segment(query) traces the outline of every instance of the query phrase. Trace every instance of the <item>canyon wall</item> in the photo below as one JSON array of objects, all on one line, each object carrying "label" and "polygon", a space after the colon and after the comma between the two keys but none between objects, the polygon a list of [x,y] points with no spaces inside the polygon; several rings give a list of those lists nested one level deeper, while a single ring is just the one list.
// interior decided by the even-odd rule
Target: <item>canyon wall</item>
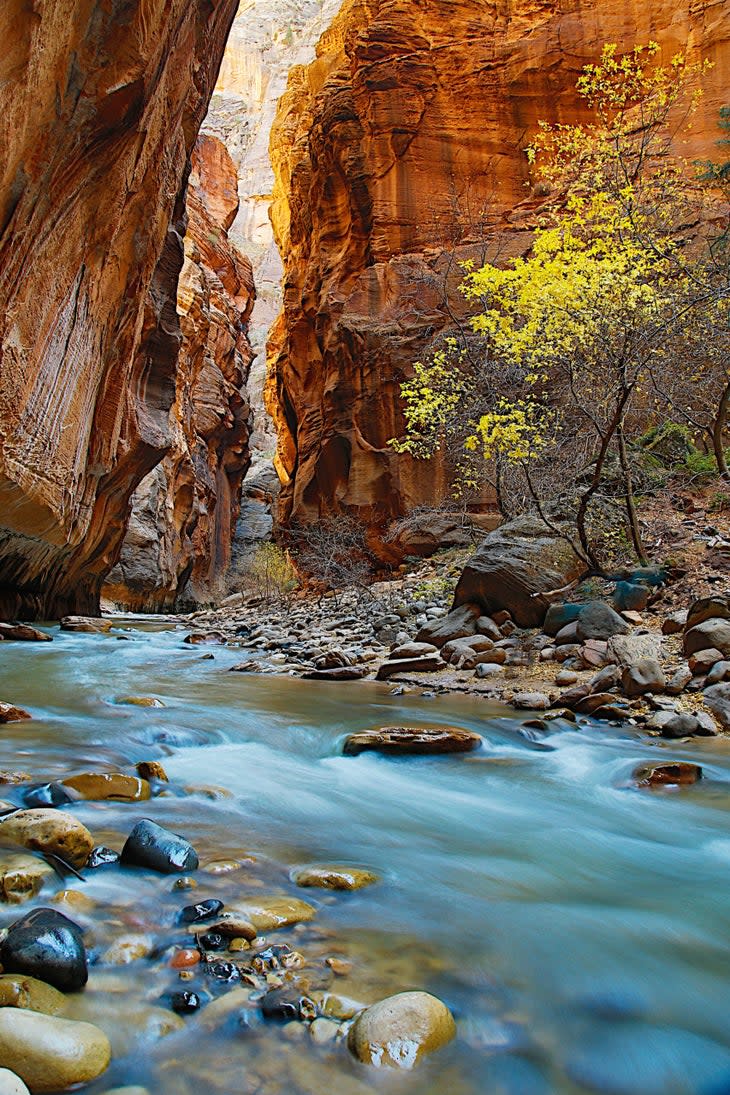
[{"label": "canyon wall", "polygon": [[250,463],[250,409],[245,386],[252,353],[246,333],[254,299],[251,265],[230,242],[228,233],[239,207],[236,168],[224,144],[209,134],[200,134],[194,149],[186,202],[188,221],[184,244],[184,261],[176,294],[182,339],[177,365],[175,399],[171,413],[172,449],[140,484],[132,497],[132,510],[119,561],[108,576],[103,589],[104,597],[122,608],[137,611],[154,611],[216,599],[219,581],[229,568],[234,531],[239,513],[241,484]]},{"label": "canyon wall", "polygon": [[190,154],[211,96],[237,0],[36,0],[6,0],[0,7],[0,144],[4,153],[0,166],[0,615],[50,616],[96,610],[101,579],[118,558],[133,490],[171,447],[170,408],[175,397],[175,365],[182,334],[175,307],[185,228],[185,192]]},{"label": "canyon wall", "polygon": [[585,115],[574,86],[584,64],[596,60],[605,41],[627,48],[656,38],[667,61],[679,48],[715,62],[686,152],[689,156],[713,154],[719,109],[727,100],[727,73],[730,69],[730,5],[722,1],[662,0],[646,5],[627,0],[512,0],[345,0],[341,13],[321,39],[313,64],[293,70],[272,131],[271,151],[276,180],[271,218],[284,263],[284,307],[272,334],[267,399],[279,436],[277,464],[284,483],[280,515],[285,522],[313,522],[324,512],[342,509],[361,516],[375,533],[418,504],[436,501],[447,491],[448,473],[443,461],[420,462],[394,454],[387,441],[403,432],[398,386],[414,362],[432,349],[440,332],[460,320],[458,259],[481,257],[484,242],[503,259],[528,247],[536,201],[528,192],[525,147],[539,120],[575,122]]}]

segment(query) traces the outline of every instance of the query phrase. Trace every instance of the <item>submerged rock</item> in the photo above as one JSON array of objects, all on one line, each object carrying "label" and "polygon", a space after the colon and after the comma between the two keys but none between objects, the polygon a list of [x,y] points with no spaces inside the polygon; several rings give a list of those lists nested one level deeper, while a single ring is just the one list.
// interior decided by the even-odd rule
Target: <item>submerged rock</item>
[{"label": "submerged rock", "polygon": [[343,748],[344,755],[357,755],[364,751],[375,751],[391,754],[434,754],[467,752],[479,748],[482,743],[482,738],[474,732],[454,727],[383,727],[349,735],[346,739]]},{"label": "submerged rock", "polygon": [[165,708],[165,703],[156,697],[127,695],[115,698],[115,703],[121,705],[129,705],[150,708]]},{"label": "submerged rock", "polygon": [[439,1049],[452,1040],[456,1033],[455,1021],[449,1009],[437,998],[425,992],[404,992],[388,998],[366,1009],[358,1015],[349,1031],[348,1048],[362,1063],[410,1070],[426,1055]]},{"label": "submerged rock", "polygon": [[33,897],[39,892],[45,881],[53,873],[53,869],[41,859],[32,855],[23,853],[4,857],[0,863],[0,902],[11,904],[19,904]]},{"label": "submerged rock", "polygon": [[149,819],[143,819],[135,825],[126,841],[121,854],[122,864],[145,867],[163,873],[173,873],[198,869],[198,857],[192,845],[184,838],[167,830]]},{"label": "submerged rock", "polygon": [[90,869],[96,869],[103,866],[118,863],[121,857],[119,853],[105,846],[98,846],[93,848],[86,865]]},{"label": "submerged rock", "polygon": [[633,777],[638,787],[675,786],[682,786],[694,784],[702,779],[703,774],[701,766],[688,762],[675,762],[653,765],[641,765],[634,770]]},{"label": "submerged rock", "polygon": [[0,1060],[19,1075],[33,1093],[58,1092],[79,1084],[90,1082],[105,1071],[111,1059],[111,1048],[107,1036],[94,1025],[12,1008],[2,1008],[0,1012]]},{"label": "submerged rock", "polygon": [[156,780],[160,782],[169,782],[169,778],[162,764],[156,761],[141,761],[136,764],[136,771],[139,777],[147,781]]},{"label": "submerged rock", "polygon": [[0,835],[22,846],[57,856],[78,869],[85,865],[94,844],[91,834],[83,824],[70,814],[62,811],[50,809],[30,809],[19,811],[11,815],[0,823]]},{"label": "submerged rock", "polygon": [[354,891],[375,883],[380,880],[377,875],[365,869],[335,866],[314,866],[295,871],[293,878],[294,882],[301,887],[314,887],[344,891]]},{"label": "submerged rock", "polygon": [[88,977],[86,952],[81,929],[75,923],[58,911],[47,908],[40,908],[32,911],[11,925],[5,938],[0,945],[0,961],[5,972],[25,974],[39,979],[63,991],[71,992],[81,988],[86,984]]},{"label": "submerged rock", "polygon": [[[314,907],[298,898],[286,896],[273,896],[260,898],[247,898],[229,911],[228,915],[219,919],[213,928],[220,924],[231,923],[233,917],[243,918],[252,924],[257,931],[264,932],[312,920],[317,913]],[[245,936],[243,932],[237,932],[236,934]]]}]

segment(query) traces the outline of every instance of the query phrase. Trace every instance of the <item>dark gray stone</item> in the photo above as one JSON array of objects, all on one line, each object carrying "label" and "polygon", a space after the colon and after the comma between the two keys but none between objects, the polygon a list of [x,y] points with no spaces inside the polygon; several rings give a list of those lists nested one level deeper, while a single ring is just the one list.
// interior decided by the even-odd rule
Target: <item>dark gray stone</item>
[{"label": "dark gray stone", "polygon": [[710,648],[718,649],[723,655],[730,655],[730,620],[722,618],[711,617],[691,627],[685,632],[684,641],[685,654],[690,655],[699,651]]},{"label": "dark gray stone", "polygon": [[580,640],[593,639],[608,640],[614,636],[626,634],[630,629],[626,621],[621,618],[610,605],[601,601],[594,601],[586,604],[582,609],[577,621],[577,633]]},{"label": "dark gray stone", "polygon": [[481,614],[479,606],[475,604],[469,603],[453,609],[447,616],[428,622],[417,634],[416,641],[420,643],[428,643],[440,648],[450,640],[477,635],[477,622]]},{"label": "dark gray stone", "polygon": [[184,838],[167,830],[149,819],[143,819],[136,824],[126,841],[121,854],[121,862],[126,865],[133,865],[147,868],[163,873],[174,873],[198,869],[198,857],[192,845]]},{"label": "dark gray stone", "polygon": [[0,947],[0,962],[5,972],[21,974],[39,979],[63,991],[72,992],[82,988],[88,980],[87,957],[81,929],[71,920],[58,911],[47,908],[38,908],[13,923]]},{"label": "dark gray stone", "polygon": [[651,692],[663,691],[666,684],[666,677],[660,665],[654,658],[642,658],[632,665],[624,668],[621,679],[622,689],[628,697],[636,697]]}]

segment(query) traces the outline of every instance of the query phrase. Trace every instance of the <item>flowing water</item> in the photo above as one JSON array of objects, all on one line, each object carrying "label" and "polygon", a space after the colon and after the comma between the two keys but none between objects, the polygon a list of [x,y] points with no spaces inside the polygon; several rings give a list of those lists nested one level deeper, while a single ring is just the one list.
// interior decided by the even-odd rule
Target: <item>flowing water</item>
[{"label": "flowing water", "polygon": [[[85,920],[91,953],[98,956],[120,933],[143,932],[155,937],[153,956],[120,968],[96,961],[87,990],[72,1003],[70,1015],[94,1020],[111,1034],[116,1057],[108,1074],[85,1090],[97,1094],[117,1084],[143,1084],[155,1095],[186,1095],[206,1091],[292,1095],[390,1093],[397,1095],[580,1095],[589,1091],[630,1095],[726,1095],[730,1090],[730,744],[725,738],[676,745],[603,725],[558,723],[538,742],[522,734],[520,718],[477,698],[392,696],[388,685],[326,684],[226,671],[247,652],[215,647],[213,660],[182,642],[185,631],[121,619],[110,635],[57,633],[52,644],[3,643],[0,649],[0,698],[31,708],[35,721],[8,725],[0,730],[0,769],[22,769],[40,781],[80,771],[131,766],[141,759],[161,759],[171,780],[168,793],[143,804],[87,803],[70,807],[100,842],[119,848],[137,817],[148,816],[193,840],[204,868],[212,860],[235,860],[239,868],[219,875],[201,870],[193,894],[173,890],[174,878],[114,867],[87,873],[83,891],[96,904]],[[164,948],[185,938],[174,923],[181,905],[212,895],[227,900],[271,892],[296,894],[318,906],[315,922],[271,935],[294,945],[323,976],[327,955],[351,961],[353,971],[330,989],[367,1003],[404,989],[428,989],[448,1003],[458,1020],[458,1039],[409,1074],[375,1070],[354,1062],[342,1041],[317,1046],[303,1024],[264,1024],[254,1006],[220,1024],[205,1024],[205,1010],[172,1022],[165,993],[184,986],[219,994],[202,976],[181,987]],[[435,758],[342,757],[343,735],[378,724],[457,724],[481,732],[485,746],[476,754]],[[349,895],[296,889],[289,876],[295,867],[314,863],[360,864],[379,873],[381,883]],[[699,760],[707,778],[694,787],[654,792],[632,789],[629,778],[637,763],[671,759]],[[123,706],[114,700],[129,693],[161,698],[164,709]],[[1,907],[0,923],[10,923],[19,909]],[[47,904],[59,881],[42,893]]]}]

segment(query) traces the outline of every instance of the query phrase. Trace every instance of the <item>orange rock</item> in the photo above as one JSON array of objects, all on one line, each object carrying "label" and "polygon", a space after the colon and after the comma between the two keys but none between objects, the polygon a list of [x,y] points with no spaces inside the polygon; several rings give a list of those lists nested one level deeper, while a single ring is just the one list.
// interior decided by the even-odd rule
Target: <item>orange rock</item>
[{"label": "orange rock", "polygon": [[184,949],[176,952],[170,961],[170,967],[176,969],[185,969],[196,965],[201,961],[200,951],[193,949]]},{"label": "orange rock", "polygon": [[39,9],[14,1],[0,5],[0,29],[4,70],[13,75],[0,84],[0,270],[0,585],[0,613],[7,616],[55,618],[68,612],[97,614],[100,581],[117,556],[125,530],[130,495],[173,444],[169,421],[181,333],[175,305],[179,270],[183,261],[184,199],[188,160],[207,106],[237,4],[235,0],[129,0],[120,19],[116,5],[60,0]]},{"label": "orange rock", "polygon": [[279,434],[277,463],[283,480],[280,517],[307,524],[338,507],[359,515],[375,530],[415,505],[445,495],[448,477],[442,461],[417,461],[394,452],[387,442],[404,431],[398,385],[451,320],[445,303],[460,311],[458,259],[481,259],[485,250],[505,259],[528,248],[539,195],[526,195],[527,161],[524,150],[539,121],[585,122],[586,108],[574,89],[583,65],[598,59],[603,43],[616,42],[620,49],[657,39],[665,61],[689,42],[691,58],[706,57],[715,62],[684,150],[688,158],[717,156],[718,110],[727,100],[727,73],[730,68],[730,4],[694,5],[687,0],[591,0],[587,3],[523,0],[500,6],[491,0],[345,0],[338,18],[322,38],[313,64],[293,71],[270,138],[276,180],[271,217],[284,264],[284,308],[270,338],[267,401]]}]

